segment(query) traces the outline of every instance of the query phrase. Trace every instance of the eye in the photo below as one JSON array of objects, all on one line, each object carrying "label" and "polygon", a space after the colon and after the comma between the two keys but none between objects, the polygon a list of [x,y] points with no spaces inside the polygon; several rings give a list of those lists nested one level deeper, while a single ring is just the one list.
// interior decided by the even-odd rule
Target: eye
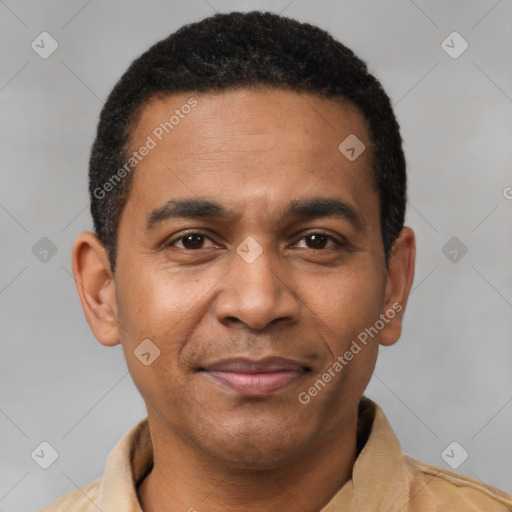
[{"label": "eye", "polygon": [[301,238],[299,241],[306,240],[307,248],[320,250],[325,249],[329,241],[333,241],[336,247],[344,247],[347,245],[343,241],[336,238],[329,234],[321,232],[314,232],[316,233],[311,233]]},{"label": "eye", "polygon": [[[207,236],[200,232],[191,232],[171,240],[164,245],[167,247],[174,247],[185,250],[197,250],[204,249],[206,241],[208,240],[213,243],[213,241]],[[346,243],[327,233],[321,232],[313,232],[301,238],[298,243],[305,241],[306,246],[301,248],[317,250],[329,249],[329,242],[333,243],[335,247],[341,248],[346,247]]]},{"label": "eye", "polygon": [[[170,241],[166,245],[166,247],[176,247],[180,249],[190,250],[199,249],[203,249],[205,241],[210,239],[205,235],[201,233],[197,232],[192,232],[185,235],[183,235]],[[181,243],[181,247],[176,244]]]}]

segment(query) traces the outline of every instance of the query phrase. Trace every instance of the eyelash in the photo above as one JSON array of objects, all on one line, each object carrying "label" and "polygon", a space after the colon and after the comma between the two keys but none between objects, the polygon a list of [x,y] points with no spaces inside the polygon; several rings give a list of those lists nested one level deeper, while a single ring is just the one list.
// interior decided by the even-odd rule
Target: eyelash
[{"label": "eyelash", "polygon": [[[320,235],[325,237],[331,240],[335,243],[337,247],[342,249],[347,248],[348,244],[346,242],[339,240],[330,234],[322,231],[315,231],[307,234],[300,238],[296,243],[301,241],[306,238],[310,236],[316,235]],[[165,248],[173,247],[175,243],[183,239],[193,235],[199,235],[204,237],[208,239],[213,242],[210,237],[206,234],[202,232],[198,231],[192,231],[170,240],[164,244]],[[327,249],[323,248],[323,249],[306,248],[312,250],[326,251]],[[183,249],[181,250],[194,251],[198,251],[201,249]]]}]

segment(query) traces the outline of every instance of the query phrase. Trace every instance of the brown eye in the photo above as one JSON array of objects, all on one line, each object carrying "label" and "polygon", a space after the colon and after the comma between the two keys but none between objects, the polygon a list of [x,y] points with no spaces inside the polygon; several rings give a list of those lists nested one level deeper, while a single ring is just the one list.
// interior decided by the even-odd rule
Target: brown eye
[{"label": "brown eye", "polygon": [[305,240],[306,248],[320,250],[325,249],[330,247],[326,247],[330,241],[334,242],[336,247],[345,247],[345,244],[341,241],[328,234],[319,232],[317,233],[312,233],[305,236],[298,242]]},{"label": "brown eye", "polygon": [[315,234],[313,235],[308,235],[305,239],[310,241],[310,248],[317,249],[323,249],[327,243],[329,237],[326,236],[321,234]]},{"label": "brown eye", "polygon": [[[166,245],[169,247],[176,247],[179,249],[191,250],[198,249],[202,249],[206,240],[210,240],[206,235],[199,233],[189,233],[171,241]],[[180,242],[181,246],[177,244]]]},{"label": "brown eye", "polygon": [[201,248],[204,243],[204,239],[203,235],[200,235],[195,234],[191,235],[188,235],[184,237],[182,237],[183,243],[182,241],[183,246],[187,249],[192,249]]}]

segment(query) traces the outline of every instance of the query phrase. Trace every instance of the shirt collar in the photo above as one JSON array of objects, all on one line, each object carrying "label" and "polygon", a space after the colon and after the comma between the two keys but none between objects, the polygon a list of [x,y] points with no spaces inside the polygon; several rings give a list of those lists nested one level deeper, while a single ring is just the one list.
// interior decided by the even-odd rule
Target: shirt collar
[{"label": "shirt collar", "polygon": [[137,496],[136,487],[151,470],[153,463],[153,449],[150,434],[148,419],[147,417],[140,421],[126,433],[110,453],[106,465],[104,475],[101,481],[98,498],[98,507],[104,512],[117,512],[121,510],[128,512],[142,512]]},{"label": "shirt collar", "polygon": [[[364,396],[359,403],[358,418],[358,445],[362,447],[353,467],[352,476],[320,512],[354,512],[362,510],[392,510],[394,503],[408,503],[407,471],[401,447],[383,411],[375,402]],[[128,512],[142,512],[137,496],[136,487],[151,470],[153,463],[153,452],[148,421],[145,417],[126,433],[110,453],[99,489],[98,506],[103,512],[115,512],[121,510]]]},{"label": "shirt collar", "polygon": [[364,444],[355,462],[352,472],[352,477],[320,512],[358,512],[362,510],[395,510],[397,502],[405,504],[409,501],[408,475],[403,453],[399,442],[390,424],[381,408],[375,402],[363,396],[359,404],[358,419],[358,441]]}]

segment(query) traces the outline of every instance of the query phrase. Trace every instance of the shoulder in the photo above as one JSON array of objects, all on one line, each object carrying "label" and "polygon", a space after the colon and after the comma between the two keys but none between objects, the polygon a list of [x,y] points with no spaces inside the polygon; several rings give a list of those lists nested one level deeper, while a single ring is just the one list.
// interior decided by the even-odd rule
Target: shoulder
[{"label": "shoulder", "polygon": [[95,504],[98,498],[101,479],[101,477],[91,482],[66,494],[53,503],[42,509],[38,512],[97,512],[98,508]]},{"label": "shoulder", "polygon": [[487,511],[491,512],[508,512],[512,510],[512,496],[499,489],[480,481],[461,474],[416,460],[408,456],[404,456],[406,464],[410,473],[410,510],[431,510],[427,507],[423,508],[427,503],[431,505],[436,502],[436,510],[463,510],[467,512]]}]

